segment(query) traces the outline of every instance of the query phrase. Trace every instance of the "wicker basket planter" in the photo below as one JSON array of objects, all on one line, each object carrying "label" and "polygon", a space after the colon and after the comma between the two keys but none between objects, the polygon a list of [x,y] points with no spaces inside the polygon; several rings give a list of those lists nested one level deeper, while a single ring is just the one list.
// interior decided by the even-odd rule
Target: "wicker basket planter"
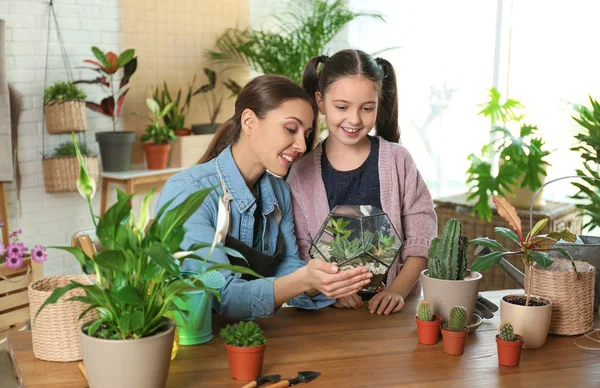
[{"label": "wicker basket planter", "polygon": [[[533,268],[534,274],[532,280],[531,291],[533,295],[538,295],[551,300],[553,304],[552,315],[549,332],[558,335],[578,335],[586,333],[593,329],[594,315],[595,267],[589,263],[575,260],[578,273],[563,270],[571,265],[569,260],[555,258],[552,265],[545,269]],[[527,290],[529,282],[528,270],[525,276],[525,285]]]},{"label": "wicker basket planter", "polygon": [[[44,158],[42,162],[43,166],[43,170],[45,191],[48,193],[67,192],[73,192],[77,191],[76,183],[79,173],[79,169],[78,162],[76,157],[53,157],[51,158]],[[99,161],[97,156],[84,156],[83,158],[86,169],[91,178],[99,182]]]},{"label": "wicker basket planter", "polygon": [[85,101],[79,100],[67,100],[65,101],[51,102],[45,105],[45,113],[46,127],[49,134],[58,134],[76,132],[82,132],[87,130],[87,121]]},{"label": "wicker basket planter", "polygon": [[97,314],[95,310],[91,310],[81,319],[77,319],[89,306],[81,302],[67,301],[71,296],[84,296],[84,291],[80,289],[71,290],[60,299],[57,303],[47,306],[36,316],[38,310],[55,289],[65,286],[72,280],[84,284],[90,284],[83,275],[47,276],[31,284],[28,289],[30,304],[33,352],[36,358],[47,361],[68,362],[82,360],[82,353],[79,338],[79,332],[81,327],[85,322],[97,319]]}]

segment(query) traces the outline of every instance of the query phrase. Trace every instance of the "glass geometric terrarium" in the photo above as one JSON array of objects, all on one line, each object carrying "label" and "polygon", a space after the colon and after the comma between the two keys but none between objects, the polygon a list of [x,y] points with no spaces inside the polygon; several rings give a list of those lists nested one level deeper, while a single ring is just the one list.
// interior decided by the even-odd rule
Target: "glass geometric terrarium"
[{"label": "glass geometric terrarium", "polygon": [[367,206],[338,205],[333,209],[325,220],[311,246],[309,253],[312,258],[316,258],[336,264],[342,270],[350,269],[359,266],[365,266],[373,275],[371,282],[361,290],[361,294],[372,294],[376,292],[386,278],[388,270],[397,258],[403,242],[385,212],[375,207]]}]

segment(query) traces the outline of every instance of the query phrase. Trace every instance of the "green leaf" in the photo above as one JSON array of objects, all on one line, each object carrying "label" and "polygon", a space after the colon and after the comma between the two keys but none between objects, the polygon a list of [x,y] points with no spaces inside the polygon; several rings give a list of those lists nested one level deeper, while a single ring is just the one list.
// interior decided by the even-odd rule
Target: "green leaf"
[{"label": "green leaf", "polygon": [[125,286],[111,294],[114,299],[120,302],[136,306],[142,306],[145,304],[145,300],[143,296],[138,289],[131,286]]},{"label": "green leaf", "polygon": [[160,107],[158,103],[153,99],[149,98],[146,99],[146,104],[148,108],[154,115],[158,115],[160,111]]},{"label": "green leaf", "polygon": [[560,231],[555,231],[548,234],[547,237],[552,238],[556,240],[561,240],[561,239],[567,242],[571,242],[573,243],[577,241],[577,236],[565,228],[564,230]]},{"label": "green leaf", "polygon": [[136,331],[140,329],[144,326],[144,316],[143,312],[139,310],[132,311],[127,311],[120,317],[119,322],[119,327],[122,331],[129,332]]},{"label": "green leaf", "polygon": [[147,255],[170,275],[174,276],[179,275],[180,271],[176,261],[165,247],[161,245],[153,245],[143,250]]},{"label": "green leaf", "polygon": [[56,303],[62,296],[71,290],[78,288],[83,288],[83,285],[73,281],[72,281],[66,285],[66,286],[54,289],[52,293],[45,301],[40,307],[37,312],[35,317],[36,319],[39,314],[47,305]]},{"label": "green leaf", "polygon": [[144,232],[146,228],[149,219],[150,209],[150,202],[155,192],[155,188],[152,188],[150,192],[145,196],[140,206],[140,211],[139,216],[137,222],[137,227],[140,231]]},{"label": "green leaf", "polygon": [[215,264],[208,268],[205,272],[206,273],[217,270],[226,270],[242,274],[247,274],[253,276],[257,278],[263,278],[263,277],[255,272],[251,269],[246,267],[234,265],[226,264]]},{"label": "green leaf", "polygon": [[91,49],[94,55],[100,62],[105,67],[109,65],[107,59],[105,55],[98,47],[94,46]]},{"label": "green leaf", "polygon": [[471,271],[479,271],[486,270],[490,268],[495,264],[505,255],[509,254],[511,252],[493,252],[483,256],[479,256],[471,266]]},{"label": "green leaf", "polygon": [[103,250],[96,254],[94,259],[97,264],[101,267],[108,269],[112,271],[122,272],[126,273],[129,269],[124,255],[122,251],[118,250]]},{"label": "green leaf", "polygon": [[552,264],[552,260],[548,254],[544,252],[532,251],[531,250],[530,255],[532,259],[543,267],[545,268],[551,265]]},{"label": "green leaf", "polygon": [[199,209],[207,195],[217,186],[213,186],[213,187],[202,189],[190,195],[178,205],[165,213],[163,218],[160,220],[160,224],[158,237],[163,240],[167,238],[170,233],[176,228],[182,226],[189,218],[193,214]]},{"label": "green leaf", "polygon": [[495,240],[486,237],[482,238],[477,238],[470,241],[470,244],[474,244],[482,246],[498,251],[508,251],[502,245]]},{"label": "green leaf", "polygon": [[135,50],[133,49],[127,49],[120,54],[116,62],[117,67],[122,67],[124,66],[132,60],[135,55]]},{"label": "green leaf", "polygon": [[512,240],[520,246],[520,242],[518,237],[516,233],[512,230],[504,227],[495,227],[494,230],[496,233],[504,237]]},{"label": "green leaf", "polygon": [[94,336],[94,335],[103,323],[103,320],[101,319],[97,319],[97,320],[92,323],[92,324],[88,326],[87,333],[90,336]]},{"label": "green leaf", "polygon": [[[214,249],[218,249],[222,251],[228,255],[239,258],[246,259],[239,252],[235,250],[219,244],[217,244]],[[187,250],[191,251],[195,251],[200,249],[207,248],[211,247],[213,245],[211,243],[207,243],[201,242],[202,243],[197,243],[190,246]]]},{"label": "green leaf", "polygon": [[549,219],[545,218],[537,222],[530,232],[527,236],[526,240],[528,240],[532,237],[536,237],[538,233],[545,228],[548,223]]},{"label": "green leaf", "polygon": [[71,253],[81,265],[83,265],[93,267],[93,263],[91,259],[85,254],[82,248],[78,247],[66,247],[54,246],[50,246],[47,248],[57,249],[65,251]]}]

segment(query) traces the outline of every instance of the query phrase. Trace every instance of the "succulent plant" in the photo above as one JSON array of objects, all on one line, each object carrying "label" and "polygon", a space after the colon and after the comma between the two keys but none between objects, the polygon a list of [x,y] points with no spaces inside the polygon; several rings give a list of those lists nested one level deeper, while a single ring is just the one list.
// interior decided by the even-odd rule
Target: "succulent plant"
[{"label": "succulent plant", "polygon": [[353,239],[352,241],[348,241],[348,239],[340,236],[337,236],[331,244],[330,242],[330,256],[339,259],[339,260],[350,259],[356,256],[362,251],[362,247],[361,240],[358,238]]},{"label": "succulent plant", "polygon": [[446,224],[443,230],[441,237],[434,238],[431,244],[428,255],[429,258],[428,263],[429,276],[433,278],[448,280],[461,280],[468,276],[469,272],[468,265],[468,247],[469,241],[466,235],[462,235],[462,226],[459,220],[455,219],[451,219]]},{"label": "succulent plant", "polygon": [[468,313],[466,308],[462,306],[454,306],[451,310],[450,314],[450,318],[447,326],[447,330],[456,332],[463,331],[466,327],[467,321],[467,317]]},{"label": "succulent plant", "polygon": [[512,324],[509,322],[505,322],[500,325],[500,339],[506,341],[515,341],[519,340],[518,338],[514,333]]},{"label": "succulent plant", "polygon": [[427,322],[433,321],[433,316],[432,307],[430,302],[424,299],[418,304],[417,313],[417,318],[422,321],[429,321]]},{"label": "succulent plant", "polygon": [[337,219],[332,217],[330,221],[332,226],[327,226],[325,229],[331,233],[335,237],[340,236],[346,238],[350,237],[353,231],[346,229],[350,222],[349,220],[345,220],[341,217]]},{"label": "succulent plant", "polygon": [[232,325],[228,324],[225,328],[221,329],[220,334],[223,340],[227,345],[241,347],[254,347],[266,344],[266,340],[263,332],[259,325],[254,322],[243,322],[243,321]]}]

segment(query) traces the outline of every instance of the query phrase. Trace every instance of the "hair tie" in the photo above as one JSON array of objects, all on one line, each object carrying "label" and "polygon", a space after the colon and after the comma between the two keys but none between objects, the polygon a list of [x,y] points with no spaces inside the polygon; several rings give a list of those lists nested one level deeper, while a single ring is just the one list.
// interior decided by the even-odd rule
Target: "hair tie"
[{"label": "hair tie", "polygon": [[383,66],[384,60],[383,58],[377,57],[376,59],[375,57],[375,61],[379,66]]},{"label": "hair tie", "polygon": [[327,55],[321,55],[319,58],[320,62],[324,64],[329,58]]}]

